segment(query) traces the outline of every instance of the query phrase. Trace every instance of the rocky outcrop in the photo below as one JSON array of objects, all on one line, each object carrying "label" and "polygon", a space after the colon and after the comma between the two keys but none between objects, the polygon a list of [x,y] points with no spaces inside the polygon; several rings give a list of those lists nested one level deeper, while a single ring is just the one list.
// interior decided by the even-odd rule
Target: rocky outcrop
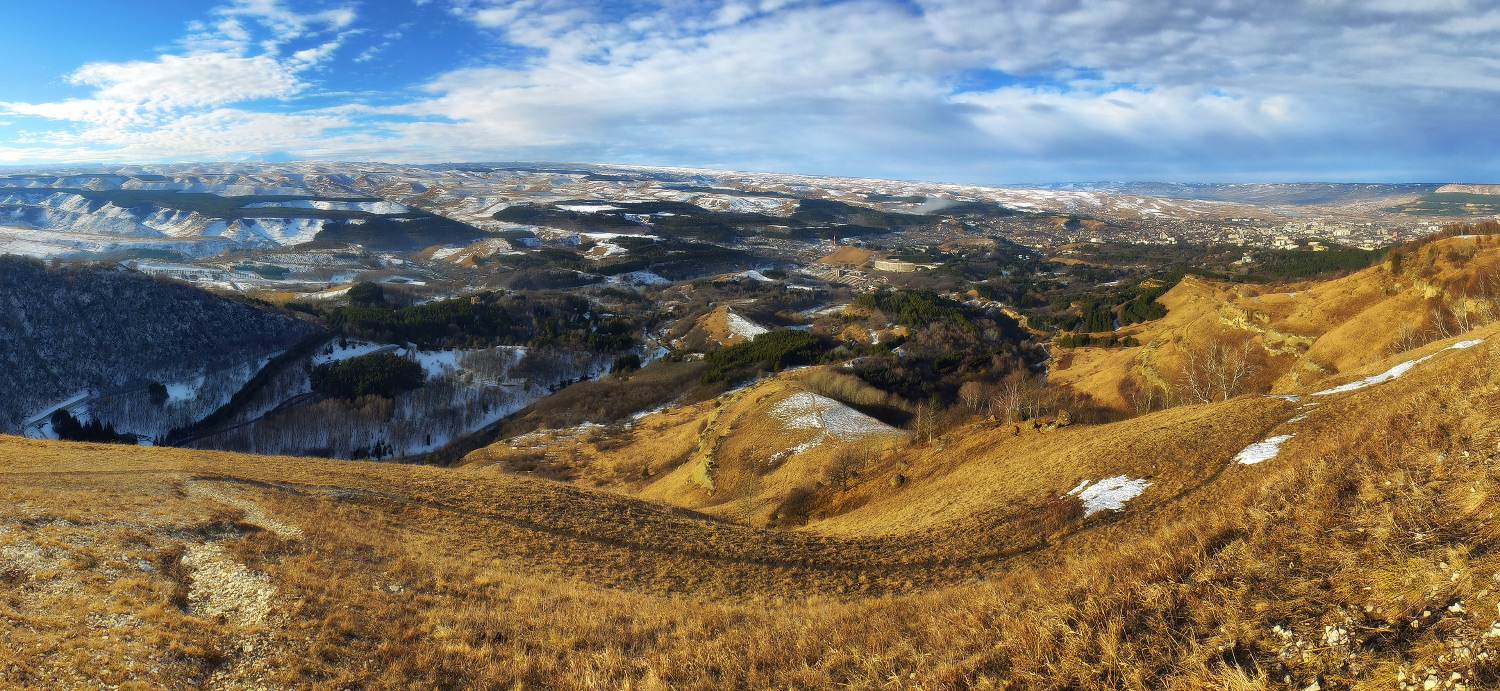
[{"label": "rocky outcrop", "polygon": [[1225,302],[1218,309],[1219,320],[1224,324],[1234,328],[1263,335],[1262,344],[1266,351],[1273,355],[1288,355],[1297,356],[1307,351],[1317,339],[1317,336],[1305,336],[1284,332],[1270,326],[1270,316],[1241,308]]}]

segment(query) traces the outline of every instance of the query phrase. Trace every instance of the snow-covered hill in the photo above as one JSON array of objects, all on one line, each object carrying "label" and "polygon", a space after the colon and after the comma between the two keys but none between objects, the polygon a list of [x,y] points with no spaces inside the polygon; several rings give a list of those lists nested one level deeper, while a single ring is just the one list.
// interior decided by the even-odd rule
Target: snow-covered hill
[{"label": "snow-covered hill", "polygon": [[[957,203],[976,203],[1023,212],[1081,215],[1107,222],[1222,220],[1237,217],[1298,219],[1309,209],[1368,217],[1388,213],[1388,208],[1436,189],[1433,185],[1100,183],[1014,187],[657,167],[575,164],[435,165],[293,162],[176,164],[89,169],[51,169],[0,177],[0,225],[37,230],[35,238],[9,230],[0,250],[42,256],[147,246],[201,255],[232,247],[275,247],[306,242],[315,237],[328,213],[384,215],[426,211],[490,232],[516,226],[493,217],[496,212],[514,204],[588,200],[598,202],[686,202],[711,211],[786,216],[796,212],[800,198],[827,199],[889,212],[930,213]],[[273,214],[239,213],[216,217],[190,210],[191,205],[108,201],[108,193],[206,194],[246,201],[233,209],[277,211]],[[49,236],[46,232],[137,238],[130,244],[92,240],[85,243]],[[185,245],[175,241],[207,238],[214,242]],[[290,212],[307,210],[305,218]]]},{"label": "snow-covered hill", "polygon": [[177,393],[156,414],[192,419],[212,411],[256,372],[263,358],[293,345],[317,329],[308,324],[178,284],[157,281],[143,274],[109,268],[50,268],[31,260],[0,257],[0,338],[0,432],[19,433],[23,421],[50,413],[61,403],[75,399],[85,404],[92,397],[143,398],[150,382],[174,386]]}]

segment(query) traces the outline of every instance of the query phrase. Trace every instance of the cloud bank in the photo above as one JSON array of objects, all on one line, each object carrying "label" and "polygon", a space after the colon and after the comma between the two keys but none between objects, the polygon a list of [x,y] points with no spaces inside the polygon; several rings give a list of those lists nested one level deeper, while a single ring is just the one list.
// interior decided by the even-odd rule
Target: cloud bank
[{"label": "cloud bank", "polygon": [[382,25],[377,5],[298,7],[273,0],[239,0],[192,23],[180,44],[148,61],[86,63],[65,77],[88,95],[60,102],[0,102],[0,118],[25,126],[0,146],[0,162],[198,160],[280,156],[398,161],[575,160],[991,182],[1109,179],[1240,180],[1495,180],[1500,137],[1488,120],[1500,102],[1500,10],[1487,3],[1445,0],[1395,2],[1200,0],[1145,2],[1124,0],[751,2],[577,2],[561,0],[430,0],[415,8],[426,20],[457,19],[485,47],[461,64],[435,65],[416,83],[390,85],[378,98],[338,90],[338,72],[353,64],[403,59],[401,36],[420,30]]}]

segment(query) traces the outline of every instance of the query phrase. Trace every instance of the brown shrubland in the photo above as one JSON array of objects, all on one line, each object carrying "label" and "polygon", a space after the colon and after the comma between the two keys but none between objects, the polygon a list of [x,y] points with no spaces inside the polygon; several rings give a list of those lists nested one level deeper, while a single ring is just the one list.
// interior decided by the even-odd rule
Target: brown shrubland
[{"label": "brown shrubland", "polygon": [[[1500,685],[1500,638],[1489,636],[1500,599],[1500,419],[1500,355],[1490,341],[1466,350],[1441,350],[1452,341],[1433,343],[1329,380],[1352,381],[1408,358],[1434,355],[1399,378],[1352,392],[1288,401],[1251,395],[1150,413],[1128,420],[1021,434],[977,418],[951,426],[945,442],[867,449],[845,487],[801,494],[808,524],[775,530],[691,511],[688,491],[643,502],[623,479],[611,493],[489,469],[450,469],[0,438],[0,651],[0,685],[9,688],[153,688],[203,685],[225,688],[665,688],[1177,689],[1382,688],[1456,680],[1474,690]],[[277,588],[265,620],[205,615],[181,589],[203,585],[182,561],[201,545],[212,545]],[[1085,516],[1069,487],[1118,473],[1154,483],[1122,511]],[[738,392],[707,431],[731,425],[749,435],[742,448],[769,443],[753,418],[790,384],[782,379]],[[1293,433],[1276,458],[1254,465],[1229,464],[1230,456],[1252,441]],[[712,405],[680,410],[653,436],[695,435]],[[302,533],[280,535],[253,511],[215,496],[238,498]],[[885,481],[897,470],[910,479],[898,488]],[[1492,325],[1466,337],[1494,339]]]}]

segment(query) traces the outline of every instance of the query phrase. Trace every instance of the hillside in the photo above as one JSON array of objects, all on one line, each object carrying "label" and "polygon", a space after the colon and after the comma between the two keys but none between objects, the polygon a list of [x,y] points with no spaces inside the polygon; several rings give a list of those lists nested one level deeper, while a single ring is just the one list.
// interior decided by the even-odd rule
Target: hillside
[{"label": "hillside", "polygon": [[[620,368],[593,352],[590,381],[552,387],[576,371],[524,360],[541,346],[485,343],[434,319],[432,346],[460,337],[455,350],[405,349],[454,384],[485,379],[470,397],[493,429],[454,468],[0,437],[0,643],[17,661],[0,665],[2,688],[807,688],[1038,689],[1489,688],[1500,682],[1500,554],[1490,520],[1500,508],[1499,331],[1489,277],[1500,274],[1500,248],[1470,236],[1405,246],[1387,264],[1326,281],[1272,286],[1218,283],[1190,276],[1160,298],[1167,316],[1125,328],[1142,346],[1054,348],[1049,374],[996,357],[1006,343],[996,323],[975,369],[951,369],[952,404],[880,389],[868,368],[907,368],[941,350],[927,315],[972,309],[915,293],[856,296],[856,314],[817,327],[871,332],[878,314],[915,325],[898,354],[782,328],[759,340]],[[697,302],[680,302],[680,326],[701,340],[730,337],[732,317],[780,320],[808,309],[754,278],[696,285]],[[592,302],[493,295],[441,303],[334,308],[336,320],[411,330],[433,309],[480,315],[569,307],[579,337],[599,337]],[[331,399],[266,415],[290,433],[316,426],[357,434],[433,423],[396,399],[365,400],[362,422],[329,414],[347,404]],[[1195,399],[1171,375],[1210,347],[1256,355],[1237,391]],[[834,356],[747,363],[732,376],[710,377],[730,354],[779,340]],[[70,270],[20,265],[77,284],[119,279],[176,291],[177,286],[110,269]],[[343,337],[310,355],[312,363],[396,348]],[[1105,414],[1069,387],[1115,397],[1140,414]],[[1139,407],[1128,396],[1153,374],[1173,395]],[[293,389],[272,382],[246,410],[260,411]],[[494,318],[495,329],[541,323]],[[494,408],[506,386],[515,406]],[[497,351],[478,361],[463,348]],[[284,368],[299,383],[307,367]]]},{"label": "hillside", "polygon": [[[16,662],[0,671],[9,688],[134,683],[152,688],[199,680],[215,688],[608,687],[1215,688],[1420,686],[1482,688],[1500,678],[1492,575],[1500,566],[1487,516],[1500,509],[1500,486],[1492,465],[1500,429],[1488,412],[1500,401],[1495,325],[1344,373],[1293,397],[1251,396],[1158,412],[1121,423],[1024,431],[984,424],[956,429],[942,442],[893,438],[892,455],[837,493],[851,507],[798,528],[768,530],[610,492],[483,469],[448,469],[0,438],[0,570],[10,587],[0,604],[0,636]],[[807,396],[788,381],[774,380],[721,401],[715,430],[746,429]],[[637,425],[650,438],[672,435],[666,417]],[[674,470],[644,486],[667,492],[686,471]],[[900,462],[906,483],[888,482]]]},{"label": "hillside", "polygon": [[1388,262],[1329,281],[1293,283],[1275,286],[1223,283],[1190,275],[1157,300],[1168,309],[1165,318],[1126,327],[1119,333],[1137,337],[1140,347],[1059,349],[1051,374],[1052,382],[1069,385],[1122,409],[1152,407],[1180,395],[1190,356],[1202,359],[1215,344],[1236,349],[1247,343],[1254,372],[1245,390],[1260,388],[1270,392],[1291,392],[1342,372],[1358,369],[1391,354],[1493,319],[1500,251],[1486,235],[1433,240],[1395,267]]},{"label": "hillside", "polygon": [[219,297],[191,287],[108,266],[50,268],[35,260],[0,256],[0,342],[0,431],[17,432],[28,417],[48,413],[56,406],[85,394],[131,395],[144,400],[151,381],[168,386],[169,400],[153,409],[155,416],[165,416],[162,406],[182,407],[187,423],[219,406],[259,369],[262,360],[316,332],[317,328],[292,318]]}]

